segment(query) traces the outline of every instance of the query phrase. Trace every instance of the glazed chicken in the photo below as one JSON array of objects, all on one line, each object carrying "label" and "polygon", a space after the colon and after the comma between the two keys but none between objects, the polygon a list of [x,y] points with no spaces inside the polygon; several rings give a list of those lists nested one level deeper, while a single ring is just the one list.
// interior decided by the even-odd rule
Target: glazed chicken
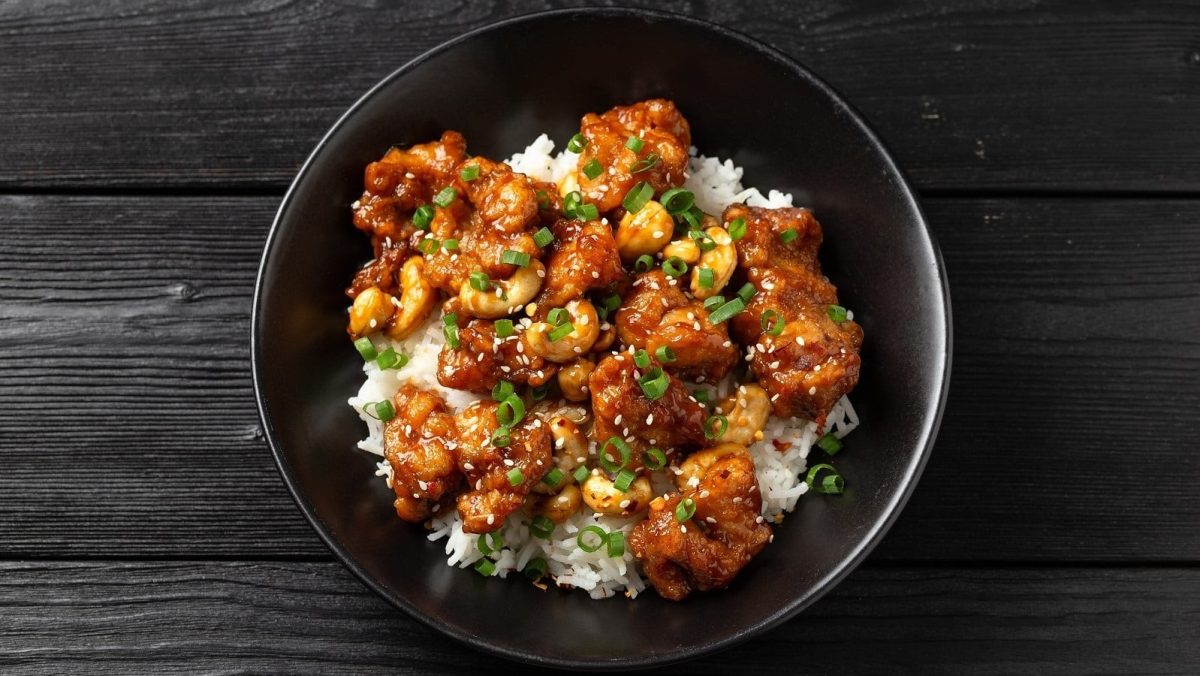
[{"label": "glazed chicken", "polygon": [[[747,234],[737,244],[739,269],[758,290],[747,305],[747,310],[733,318],[733,332],[742,344],[756,347],[749,365],[770,396],[776,416],[805,416],[822,425],[833,406],[858,382],[863,329],[846,316],[837,303],[836,289],[821,272],[817,252],[822,240],[821,226],[807,209],[769,209],[732,205],[724,211],[725,222],[744,221]],[[778,313],[783,330],[776,336],[763,329],[763,314],[769,311]]]},{"label": "glazed chicken", "polygon": [[[572,169],[513,161],[539,176],[529,177],[504,163],[468,153],[464,136],[450,130],[433,142],[390,150],[365,170],[363,195],[353,205],[353,225],[371,237],[375,257],[356,273],[345,293],[352,299],[347,328],[376,387],[400,389],[391,400],[358,404],[362,413],[384,419],[383,444],[396,513],[407,522],[426,522],[455,508],[465,533],[493,534],[514,518],[531,536],[570,541],[583,519],[616,518],[627,533],[628,552],[611,548],[621,534],[605,534],[612,556],[633,556],[661,597],[679,601],[693,592],[724,588],[771,540],[753,460],[773,451],[769,414],[825,422],[833,407],[858,381],[863,332],[843,308],[817,260],[823,230],[805,209],[729,206],[719,218],[703,212],[687,188],[691,128],[672,101],[653,99],[585,116],[567,151],[579,154]],[[440,387],[480,396],[464,398],[420,385],[432,377],[429,361],[410,379],[405,362],[428,359],[441,329],[435,376]],[[488,576],[490,542],[480,537],[480,573]],[[782,510],[773,496],[765,513],[774,519]]]}]

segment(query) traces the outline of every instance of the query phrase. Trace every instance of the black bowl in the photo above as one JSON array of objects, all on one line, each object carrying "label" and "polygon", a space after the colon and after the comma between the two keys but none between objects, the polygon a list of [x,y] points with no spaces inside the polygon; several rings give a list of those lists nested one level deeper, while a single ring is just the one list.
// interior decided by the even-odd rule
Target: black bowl
[{"label": "black bowl", "polygon": [[[303,512],[335,553],[370,587],[417,619],[470,644],[518,660],[569,667],[616,668],[666,663],[720,649],[776,625],[815,601],[861,561],[896,518],[927,458],[942,411],[950,360],[949,304],[942,262],[910,187],[873,132],[828,86],[783,54],[741,34],[683,17],[632,10],[568,10],[508,20],[448,42],[400,68],[364,96],[338,121],[309,158],[282,203],[264,253],[254,307],[252,346],[257,397],[266,432],[284,478]],[[395,518],[389,490],[374,474],[375,458],[354,448],[364,429],[345,401],[359,387],[361,361],[346,336],[343,287],[370,253],[366,239],[351,226],[349,205],[360,193],[363,166],[392,146],[431,140],[446,128],[462,131],[473,153],[505,158],[544,131],[564,144],[584,113],[660,95],[675,100],[692,124],[694,141],[706,154],[730,157],[746,169],[747,184],[791,191],[799,204],[811,206],[825,227],[824,266],[866,332],[861,383],[852,396],[863,422],[835,461],[849,484],[842,497],[808,496],[777,531],[775,540],[726,591],[694,595],[684,603],[665,602],[650,591],[637,599],[590,600],[584,592],[538,591],[522,579],[496,580],[446,565],[441,543],[428,543],[422,530]]]}]

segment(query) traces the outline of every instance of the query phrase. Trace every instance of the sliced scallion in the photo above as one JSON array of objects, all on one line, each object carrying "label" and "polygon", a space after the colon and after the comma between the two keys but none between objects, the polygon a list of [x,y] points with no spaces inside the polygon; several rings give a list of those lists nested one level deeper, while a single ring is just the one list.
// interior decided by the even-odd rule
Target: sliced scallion
[{"label": "sliced scallion", "polygon": [[691,208],[694,202],[694,194],[689,190],[682,188],[673,188],[664,192],[660,197],[660,202],[667,211],[673,215],[681,214]]},{"label": "sliced scallion", "polygon": [[419,207],[415,210],[412,220],[415,227],[422,230],[428,229],[435,215],[434,208],[427,204]]},{"label": "sliced scallion", "polygon": [[529,254],[523,252],[507,249],[502,252],[501,259],[501,263],[515,265],[519,267],[526,267],[530,264],[531,258]]},{"label": "sliced scallion", "polygon": [[725,298],[721,295],[715,295],[704,300],[703,304],[704,310],[711,312],[725,303]]},{"label": "sliced scallion", "polygon": [[779,237],[782,242],[786,244],[795,241],[799,236],[799,232],[795,229],[788,229],[780,233]]},{"label": "sliced scallion", "polygon": [[[580,530],[577,536],[577,544],[582,551],[589,553],[597,552],[608,540],[608,533],[601,527],[594,525],[590,525]],[[596,539],[593,545],[585,535],[594,535]]]},{"label": "sliced scallion", "polygon": [[535,582],[546,576],[548,572],[548,562],[543,558],[538,557],[530,560],[522,570],[523,574],[529,579]]},{"label": "sliced scallion", "polygon": [[696,504],[693,498],[688,497],[681,500],[676,506],[674,514],[677,521],[683,523],[691,519],[695,514],[696,508]]},{"label": "sliced scallion", "polygon": [[737,293],[737,296],[742,299],[743,302],[748,302],[750,298],[756,294],[757,290],[753,283],[747,282],[741,287]]},{"label": "sliced scallion", "polygon": [[447,186],[440,191],[433,199],[434,204],[442,208],[446,208],[453,204],[456,199],[458,194],[456,189],[452,186]]},{"label": "sliced scallion", "polygon": [[515,334],[515,327],[511,319],[499,319],[494,324],[496,335],[501,338],[506,338]]},{"label": "sliced scallion", "polygon": [[[827,464],[817,464],[809,469],[806,476],[806,482],[810,488],[819,493],[834,494],[838,494],[842,493],[844,486],[844,481],[834,466]],[[826,473],[819,483],[817,481],[818,476],[824,473]]]},{"label": "sliced scallion", "polygon": [[649,448],[643,455],[643,464],[648,470],[655,471],[663,469],[667,463],[667,459],[665,453],[661,450],[657,448]]},{"label": "sliced scallion", "polygon": [[557,488],[562,483],[565,478],[565,475],[563,471],[557,467],[554,467],[542,477],[541,482],[552,488]]},{"label": "sliced scallion", "polygon": [[501,427],[494,431],[491,436],[491,442],[494,447],[500,448],[509,446],[511,443],[511,439],[509,431],[507,428]]},{"label": "sliced scallion", "polygon": [[613,487],[622,492],[627,492],[630,488],[633,482],[637,477],[636,473],[626,468],[620,470],[614,480]]},{"label": "sliced scallion", "polygon": [[830,456],[836,455],[843,447],[843,442],[832,433],[827,433],[817,441],[817,445]]},{"label": "sliced scallion", "polygon": [[839,305],[829,305],[827,311],[829,316],[834,322],[841,323],[847,321],[848,318],[847,309]]},{"label": "sliced scallion", "polygon": [[391,401],[387,400],[370,403],[365,407],[369,415],[385,423],[395,417],[395,410]]},{"label": "sliced scallion", "polygon": [[515,387],[511,382],[505,381],[499,381],[492,389],[491,393],[493,400],[499,402],[503,401],[515,393]]},{"label": "sliced scallion", "polygon": [[624,555],[625,549],[625,540],[624,533],[620,531],[614,531],[608,534],[607,543],[607,553],[609,557],[620,557]]},{"label": "sliced scallion", "polygon": [[737,241],[741,239],[746,235],[747,229],[745,218],[737,218],[729,223],[727,230],[732,241]]},{"label": "sliced scallion", "polygon": [[704,425],[704,433],[706,438],[710,440],[720,439],[728,429],[729,423],[727,418],[722,415],[712,415],[706,421]]},{"label": "sliced scallion", "polygon": [[644,141],[638,137],[630,135],[625,142],[625,147],[635,153],[640,153],[644,146]]},{"label": "sliced scallion", "polygon": [[488,291],[491,287],[491,281],[488,275],[481,271],[470,272],[469,279],[470,286],[476,290],[483,292]]},{"label": "sliced scallion", "polygon": [[594,158],[582,168],[582,173],[589,179],[594,179],[603,173],[603,168],[597,159]]},{"label": "sliced scallion", "polygon": [[760,326],[765,333],[774,336],[778,336],[783,332],[785,324],[784,318],[780,313],[773,309],[767,309],[760,317]]},{"label": "sliced scallion", "polygon": [[588,139],[580,133],[576,133],[568,142],[565,148],[570,152],[578,154],[588,145]]},{"label": "sliced scallion", "polygon": [[365,336],[354,340],[354,346],[364,361],[369,361],[377,357],[376,349],[370,338]]},{"label": "sliced scallion", "polygon": [[660,159],[659,153],[651,152],[644,158],[635,163],[630,169],[631,174],[636,174],[648,171],[659,163]]},{"label": "sliced scallion", "polygon": [[475,564],[474,569],[476,572],[485,577],[491,577],[496,571],[496,564],[491,560],[485,557],[481,559]]},{"label": "sliced scallion", "polygon": [[687,264],[680,258],[676,256],[671,256],[664,261],[662,267],[664,273],[673,278],[678,278],[687,272],[688,268]]},{"label": "sliced scallion", "polygon": [[649,183],[643,181],[635,185],[626,195],[623,200],[622,205],[629,213],[636,213],[653,197],[654,189]]},{"label": "sliced scallion", "polygon": [[651,400],[657,400],[664,396],[669,386],[668,376],[663,372],[661,368],[655,367],[648,372],[639,380],[639,384],[645,396]]},{"label": "sliced scallion", "polygon": [[534,241],[537,246],[543,248],[547,246],[554,241],[554,236],[548,228],[543,227],[534,234]]},{"label": "sliced scallion", "polygon": [[425,255],[430,255],[437,251],[440,248],[441,244],[437,239],[430,237],[426,237],[421,240],[418,245],[418,250]]},{"label": "sliced scallion", "polygon": [[549,334],[549,339],[553,342],[563,339],[575,331],[574,325],[570,323],[565,323],[552,329]]},{"label": "sliced scallion", "polygon": [[480,171],[480,167],[477,165],[470,165],[463,168],[460,172],[460,179],[465,182],[470,182],[475,180],[479,177]]},{"label": "sliced scallion", "polygon": [[549,323],[555,326],[560,326],[567,322],[570,318],[568,311],[564,308],[555,308],[550,310],[547,316]]},{"label": "sliced scallion", "polygon": [[403,368],[409,361],[409,356],[401,352],[397,352],[394,348],[390,347],[376,357],[376,363],[381,370]]},{"label": "sliced scallion", "polygon": [[714,324],[719,324],[730,319],[740,313],[745,309],[745,305],[741,298],[734,298],[710,313],[709,318],[710,323]]},{"label": "sliced scallion", "polygon": [[498,422],[504,427],[511,428],[520,422],[524,417],[526,412],[524,404],[521,398],[515,394],[511,394],[500,403],[496,411],[496,417]]},{"label": "sliced scallion", "polygon": [[[602,467],[607,471],[611,473],[616,473],[625,468],[631,458],[631,448],[624,440],[617,436],[612,436],[602,446],[599,452],[599,461]],[[615,461],[610,457],[609,448],[615,448],[619,456],[620,462]]]},{"label": "sliced scallion", "polygon": [[506,477],[511,486],[515,487],[521,485],[525,480],[524,475],[520,468],[515,467],[506,472]]},{"label": "sliced scallion", "polygon": [[640,349],[635,352],[634,357],[635,365],[639,368],[644,369],[650,367],[650,358],[648,353],[645,349]]},{"label": "sliced scallion", "polygon": [[554,529],[555,525],[553,521],[544,515],[540,515],[533,518],[530,524],[530,530],[532,535],[541,539],[549,539]]},{"label": "sliced scallion", "polygon": [[701,288],[708,289],[712,288],[715,282],[715,272],[710,268],[700,267],[697,272],[699,285]]},{"label": "sliced scallion", "polygon": [[450,238],[443,241],[441,247],[447,251],[455,251],[459,249],[459,239]]},{"label": "sliced scallion", "polygon": [[572,477],[578,484],[582,484],[586,480],[590,473],[586,466],[580,466],[573,472]]},{"label": "sliced scallion", "polygon": [[640,273],[648,272],[650,270],[654,267],[654,260],[652,256],[648,254],[644,254],[637,258],[634,265],[635,272]]},{"label": "sliced scallion", "polygon": [[656,349],[655,355],[658,360],[663,363],[672,363],[676,361],[677,356],[669,346],[663,345]]}]

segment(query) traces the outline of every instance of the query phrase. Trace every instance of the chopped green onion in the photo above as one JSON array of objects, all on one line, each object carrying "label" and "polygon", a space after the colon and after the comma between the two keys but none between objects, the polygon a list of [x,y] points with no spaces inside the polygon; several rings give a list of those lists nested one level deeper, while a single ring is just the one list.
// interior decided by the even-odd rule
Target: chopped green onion
[{"label": "chopped green onion", "polygon": [[476,572],[485,577],[491,577],[496,571],[496,564],[488,558],[482,558],[475,564],[474,569]]},{"label": "chopped green onion", "polygon": [[745,218],[736,218],[729,224],[727,229],[732,241],[737,241],[741,239],[746,235],[747,229]]},{"label": "chopped green onion", "polygon": [[554,241],[554,235],[548,228],[543,227],[534,234],[534,241],[537,246],[543,248],[545,247]]},{"label": "chopped green onion", "polygon": [[549,385],[543,385],[531,388],[531,397],[536,401],[540,401],[546,398],[549,391]]},{"label": "chopped green onion", "polygon": [[499,405],[496,411],[496,417],[499,423],[505,427],[510,428],[519,423],[524,417],[526,412],[524,404],[521,398],[514,393],[503,400]]},{"label": "chopped green onion", "polygon": [[702,223],[703,213],[697,206],[692,206],[678,215],[687,225],[690,230],[700,230]]},{"label": "chopped green onion", "polygon": [[514,467],[507,472],[506,477],[511,486],[515,487],[521,485],[526,480],[520,468]]},{"label": "chopped green onion", "polygon": [[741,312],[745,309],[745,305],[741,298],[734,298],[710,313],[709,318],[710,323],[716,325],[730,319]]},{"label": "chopped green onion", "polygon": [[607,544],[607,553],[609,557],[619,557],[623,556],[625,549],[624,545],[625,543],[624,533],[620,531],[613,531],[608,535]]},{"label": "chopped green onion", "polygon": [[531,534],[540,539],[549,539],[555,527],[554,522],[545,515],[538,515],[530,522],[530,528]]},{"label": "chopped green onion", "polygon": [[590,473],[586,466],[579,466],[574,472],[572,476],[575,481],[580,484],[584,483],[588,477]]},{"label": "chopped green onion", "polygon": [[583,167],[582,172],[589,179],[594,179],[603,173],[603,168],[597,159],[593,158],[588,164]]},{"label": "chopped green onion", "polygon": [[660,197],[660,202],[667,211],[672,215],[681,214],[691,208],[694,202],[694,194],[690,191],[683,188],[673,188],[664,192]]},{"label": "chopped green onion", "polygon": [[778,336],[783,332],[785,324],[784,318],[780,313],[773,309],[769,309],[760,315],[760,326],[763,331],[773,336]]},{"label": "chopped green onion", "polygon": [[422,230],[428,229],[435,215],[434,208],[427,204],[419,207],[415,210],[412,221],[415,227]]},{"label": "chopped green onion", "polygon": [[457,197],[457,190],[452,186],[447,186],[440,191],[433,199],[434,204],[442,208],[446,208],[453,204]]},{"label": "chopped green onion", "polygon": [[629,213],[636,213],[653,197],[654,191],[653,187],[648,183],[643,181],[635,185],[626,195],[623,200],[622,205]]},{"label": "chopped green onion", "polygon": [[648,470],[655,471],[663,469],[667,463],[667,459],[665,453],[661,450],[657,448],[649,448],[643,455],[643,463]]},{"label": "chopped green onion", "polygon": [[547,209],[550,205],[550,198],[548,193],[543,190],[535,190],[535,197],[540,209]]},{"label": "chopped green onion", "polygon": [[495,322],[494,326],[497,337],[506,338],[515,334],[515,328],[513,322],[509,319],[500,319]]},{"label": "chopped green onion", "polygon": [[376,349],[370,338],[364,336],[354,341],[354,346],[365,362],[376,358],[377,354]]},{"label": "chopped green onion", "polygon": [[626,148],[636,153],[640,153],[644,146],[643,140],[635,136],[630,135],[625,143]]},{"label": "chopped green onion", "polygon": [[442,246],[445,250],[450,251],[454,251],[459,249],[459,239],[450,238],[443,241]]},{"label": "chopped green onion", "polygon": [[704,434],[707,439],[712,440],[720,438],[725,434],[728,429],[729,425],[728,419],[722,415],[712,415],[706,421],[704,425]]},{"label": "chopped green onion", "polygon": [[588,139],[580,133],[576,133],[568,142],[565,148],[570,152],[578,154],[588,145]]},{"label": "chopped green onion", "polygon": [[620,306],[621,300],[620,296],[614,293],[608,295],[601,299],[602,307],[608,311],[616,310]]},{"label": "chopped green onion", "polygon": [[[587,553],[591,553],[600,549],[608,540],[609,534],[602,528],[595,525],[590,525],[580,530],[577,536],[577,543],[580,549]],[[585,535],[590,534],[595,535],[598,539],[594,545],[588,544],[585,540]]]},{"label": "chopped green onion", "polygon": [[631,174],[636,174],[645,172],[649,170],[659,163],[660,159],[659,153],[651,152],[644,158],[635,163],[630,170]]},{"label": "chopped green onion", "polygon": [[648,353],[645,349],[640,349],[635,352],[634,357],[635,365],[639,368],[644,369],[650,367],[650,358]]},{"label": "chopped green onion", "polygon": [[715,282],[715,272],[710,268],[702,267],[698,269],[698,277],[699,287],[707,289],[712,288]]},{"label": "chopped green onion", "polygon": [[453,323],[443,325],[443,334],[447,345],[448,345],[453,349],[460,347],[460,342],[458,334],[458,326]]},{"label": "chopped green onion", "polygon": [[502,252],[501,259],[501,263],[509,264],[524,268],[530,264],[531,258],[529,254],[523,252],[507,249]]},{"label": "chopped green onion", "polygon": [[548,572],[548,564],[545,559],[538,557],[530,560],[522,570],[523,574],[529,579],[535,582],[544,577]]},{"label": "chopped green onion", "polygon": [[[625,441],[616,435],[608,439],[602,446],[599,453],[599,462],[605,470],[611,473],[616,473],[625,468],[631,458],[631,449]],[[620,463],[618,464],[610,458],[608,450],[610,446],[616,448],[620,457]]]},{"label": "chopped green onion", "polygon": [[430,237],[426,237],[419,242],[418,246],[418,250],[425,255],[429,255],[435,252],[440,248],[441,244],[437,239]]},{"label": "chopped green onion", "polygon": [[677,521],[683,524],[694,516],[696,509],[696,504],[693,498],[687,497],[680,501],[677,505],[674,514]]},{"label": "chopped green onion", "polygon": [[827,433],[817,441],[817,445],[829,455],[836,455],[843,447],[843,442],[832,433]]},{"label": "chopped green onion", "polygon": [[790,243],[795,240],[799,237],[799,232],[795,229],[788,229],[779,234],[780,240],[784,243]]},{"label": "chopped green onion", "polygon": [[491,281],[487,274],[481,271],[475,271],[469,274],[469,282],[471,287],[479,291],[486,292],[491,288]]},{"label": "chopped green onion", "polygon": [[499,381],[492,389],[491,393],[493,400],[499,402],[503,401],[515,393],[515,387],[511,382],[505,381]]},{"label": "chopped green onion", "polygon": [[443,325],[457,325],[458,315],[454,312],[443,315],[442,319]]},{"label": "chopped green onion", "polygon": [[563,339],[576,330],[572,323],[566,323],[554,328],[549,334],[549,339],[553,342]]},{"label": "chopped green onion", "polygon": [[644,394],[649,400],[656,400],[661,398],[666,392],[669,386],[668,376],[663,372],[661,368],[655,367],[640,379],[639,383]]},{"label": "chopped green onion", "polygon": [[677,357],[673,350],[668,346],[664,345],[656,349],[655,355],[658,360],[663,363],[672,363],[676,361]]},{"label": "chopped green onion", "polygon": [[494,447],[500,448],[509,446],[511,443],[511,439],[509,431],[507,428],[501,427],[494,431],[491,437],[491,442]]},{"label": "chopped green onion", "polygon": [[395,411],[392,402],[388,400],[383,400],[371,403],[366,405],[366,409],[369,415],[374,414],[371,416],[385,423],[395,417]]},{"label": "chopped green onion", "polygon": [[711,235],[699,229],[695,229],[689,232],[689,237],[696,241],[698,247],[701,251],[706,252],[710,251],[716,248],[717,244]]},{"label": "chopped green onion", "polygon": [[703,303],[704,310],[711,312],[725,303],[725,298],[721,295],[717,295],[707,298]]},{"label": "chopped green onion", "polygon": [[589,221],[597,220],[599,216],[598,208],[594,204],[584,203],[578,206],[575,210],[575,217],[580,220]]},{"label": "chopped green onion", "polygon": [[565,478],[565,475],[562,470],[557,467],[554,467],[542,477],[541,482],[552,488],[557,488]]},{"label": "chopped green onion", "polygon": [[[842,494],[844,487],[844,480],[834,467],[828,464],[818,464],[809,469],[806,478],[806,482],[810,488],[819,493],[828,494]],[[816,479],[822,471],[828,471],[827,475],[823,477],[819,485],[815,485]]]},{"label": "chopped green onion", "polygon": [[750,298],[756,294],[757,290],[753,283],[747,282],[741,287],[737,293],[737,296],[745,302],[748,302]]},{"label": "chopped green onion", "polygon": [[636,473],[627,468],[623,468],[618,472],[613,484],[616,489],[622,492],[627,492],[637,476]]},{"label": "chopped green onion", "polygon": [[676,256],[671,256],[664,261],[662,267],[663,271],[669,276],[673,278],[678,278],[687,272],[688,268],[687,264],[680,258]]},{"label": "chopped green onion", "polygon": [[403,368],[409,361],[409,355],[398,352],[393,348],[389,347],[384,352],[379,354],[376,360],[378,367],[382,370]]},{"label": "chopped green onion", "polygon": [[[497,532],[481,534],[477,540],[477,546],[481,553],[487,556],[503,548],[504,544],[503,536]],[[488,542],[489,536],[491,541]]]},{"label": "chopped green onion", "polygon": [[642,273],[647,272],[654,267],[654,260],[652,256],[646,254],[637,258],[634,265],[635,272]]},{"label": "chopped green onion", "polygon": [[706,389],[698,389],[692,393],[693,398],[699,403],[703,404],[707,404],[710,398],[710,392]]},{"label": "chopped green onion", "polygon": [[463,182],[470,182],[475,180],[479,177],[480,171],[480,167],[477,165],[470,165],[463,168],[460,172],[460,177]]},{"label": "chopped green onion", "polygon": [[837,323],[841,323],[847,321],[848,318],[847,309],[839,305],[829,305],[827,310],[830,318]]},{"label": "chopped green onion", "polygon": [[564,308],[554,308],[547,314],[547,319],[553,326],[560,326],[567,322],[570,318],[568,311]]}]

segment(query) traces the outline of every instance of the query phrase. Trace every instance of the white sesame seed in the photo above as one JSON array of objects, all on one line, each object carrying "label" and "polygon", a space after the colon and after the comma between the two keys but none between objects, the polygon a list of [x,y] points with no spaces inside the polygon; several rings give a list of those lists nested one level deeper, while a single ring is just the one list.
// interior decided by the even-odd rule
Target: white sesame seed
[{"label": "white sesame seed", "polygon": [[816,389],[818,389],[814,386],[811,386],[808,392],[809,395],[815,395],[816,393]]},{"label": "white sesame seed", "polygon": [[467,462],[462,465],[463,466],[465,470],[470,471],[474,469],[473,463]]},{"label": "white sesame seed", "polygon": [[646,420],[646,425],[652,425],[653,423],[654,417],[653,413],[651,413],[647,415]]},{"label": "white sesame seed", "polygon": [[495,519],[494,515],[489,514],[487,517],[487,524],[489,525],[493,525]]}]

